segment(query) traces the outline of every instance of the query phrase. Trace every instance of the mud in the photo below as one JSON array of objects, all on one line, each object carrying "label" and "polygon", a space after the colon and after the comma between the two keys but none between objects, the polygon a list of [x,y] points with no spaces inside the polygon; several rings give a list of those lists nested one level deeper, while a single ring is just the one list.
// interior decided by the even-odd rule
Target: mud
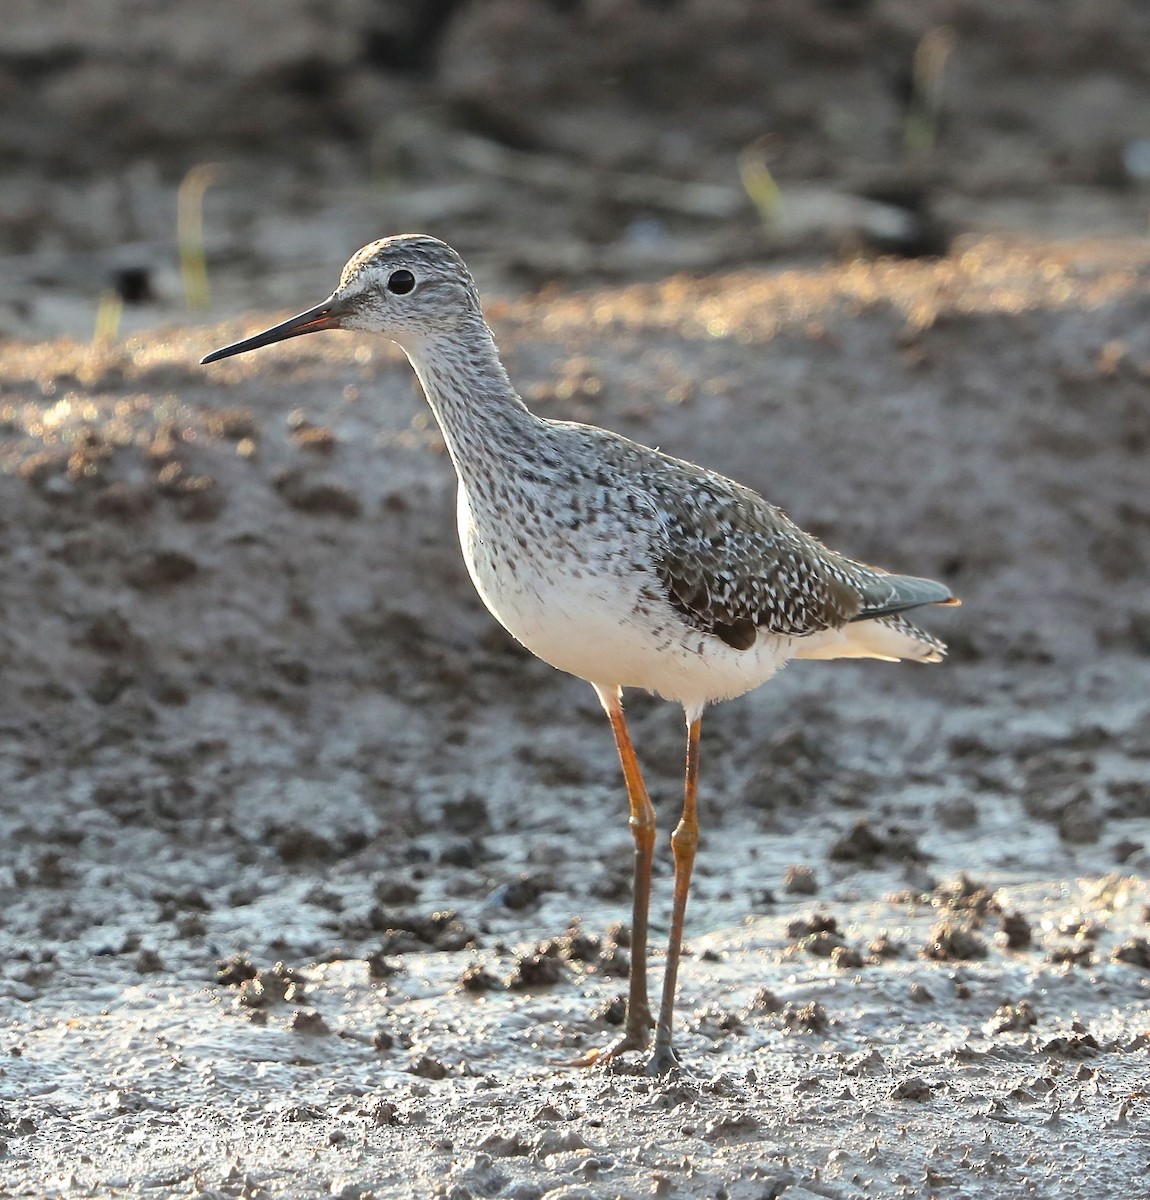
[{"label": "mud", "polygon": [[[610,735],[590,689],[533,661],[492,624],[469,587],[453,537],[453,474],[404,363],[384,345],[345,334],[306,340],[210,371],[193,365],[203,351],[264,321],[133,338],[114,348],[64,342],[10,344],[3,360],[3,927],[1,932],[3,1189],[18,1194],[592,1196],[1050,1195],[1132,1193],[1146,1135],[1149,663],[1142,634],[1150,529],[1145,490],[1148,255],[1144,245],[974,240],[942,262],[757,271],[489,305],[512,374],[540,412],[591,419],[734,474],[782,501],[801,522],[852,554],[950,580],[965,602],[933,623],[954,649],[941,667],[811,663],[706,716],[702,845],[680,994],[682,1077],[666,1080],[558,1065],[610,1039],[621,1015],[630,843]],[[681,719],[669,705],[635,695],[629,706],[664,831],[674,822],[681,765]],[[665,836],[656,868],[655,939],[663,937],[671,869]]]}]

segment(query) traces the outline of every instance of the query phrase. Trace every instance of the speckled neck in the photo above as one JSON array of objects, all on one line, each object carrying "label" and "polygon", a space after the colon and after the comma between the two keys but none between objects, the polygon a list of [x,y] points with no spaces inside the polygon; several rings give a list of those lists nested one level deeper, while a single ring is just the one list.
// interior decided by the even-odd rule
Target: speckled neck
[{"label": "speckled neck", "polygon": [[518,457],[540,437],[542,422],[528,410],[516,392],[499,357],[492,333],[481,319],[451,334],[431,334],[403,345],[441,429],[458,474],[466,484],[478,470],[490,475],[492,461]]}]

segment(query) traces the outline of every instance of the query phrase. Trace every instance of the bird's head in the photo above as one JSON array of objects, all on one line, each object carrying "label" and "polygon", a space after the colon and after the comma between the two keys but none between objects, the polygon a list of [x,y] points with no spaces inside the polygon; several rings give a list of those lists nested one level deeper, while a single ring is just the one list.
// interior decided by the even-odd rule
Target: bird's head
[{"label": "bird's head", "polygon": [[482,317],[476,286],[459,255],[445,243],[425,235],[401,235],[374,242],[358,251],[345,265],[336,291],[324,302],[256,335],[212,352],[201,361],[205,364],[308,333],[329,329],[345,329],[381,333],[404,345],[437,334],[449,333]]}]

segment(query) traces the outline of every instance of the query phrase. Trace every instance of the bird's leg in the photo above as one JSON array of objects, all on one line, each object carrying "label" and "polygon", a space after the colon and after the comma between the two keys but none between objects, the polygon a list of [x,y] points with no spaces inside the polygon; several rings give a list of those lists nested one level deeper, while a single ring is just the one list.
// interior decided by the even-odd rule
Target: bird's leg
[{"label": "bird's leg", "polygon": [[596,1062],[603,1062],[624,1051],[646,1049],[654,1023],[648,999],[647,971],[648,914],[656,830],[655,812],[647,791],[626,723],[618,689],[611,690],[597,687],[596,691],[610,720],[627,789],[630,808],[629,824],[634,842],[633,895],[629,988],[623,1036],[608,1048],[588,1053],[572,1065],[590,1065]]},{"label": "bird's leg", "polygon": [[631,958],[624,1038],[616,1049],[646,1049],[654,1022],[648,1000],[647,974],[648,920],[656,830],[655,812],[646,788],[629,734],[621,704],[617,700],[608,710],[626,783],[630,808],[629,824],[634,842],[632,919],[631,926]]},{"label": "bird's leg", "polygon": [[696,804],[699,763],[700,716],[688,714],[688,735],[686,756],[684,809],[680,820],[672,835],[674,870],[673,905],[662,996],[653,1054],[646,1068],[647,1074],[661,1076],[679,1064],[672,1045],[672,1021],[685,912],[698,840],[698,826]]}]

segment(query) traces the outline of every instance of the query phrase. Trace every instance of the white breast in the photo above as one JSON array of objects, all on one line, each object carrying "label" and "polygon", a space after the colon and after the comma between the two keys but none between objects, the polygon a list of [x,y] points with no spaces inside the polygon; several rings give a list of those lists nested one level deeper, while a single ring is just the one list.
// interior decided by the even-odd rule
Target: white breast
[{"label": "white breast", "polygon": [[[690,707],[739,695],[765,682],[793,653],[791,639],[761,636],[750,650],[736,651],[715,637],[691,628],[664,597],[655,575],[649,543],[614,544],[597,530],[580,529],[576,547],[563,528],[531,528],[502,520],[488,523],[478,519],[461,485],[457,511],[460,540],[468,570],[482,600],[501,625],[537,657],[556,668],[603,687],[640,687]],[[508,530],[522,531],[526,545],[507,543]]]}]

